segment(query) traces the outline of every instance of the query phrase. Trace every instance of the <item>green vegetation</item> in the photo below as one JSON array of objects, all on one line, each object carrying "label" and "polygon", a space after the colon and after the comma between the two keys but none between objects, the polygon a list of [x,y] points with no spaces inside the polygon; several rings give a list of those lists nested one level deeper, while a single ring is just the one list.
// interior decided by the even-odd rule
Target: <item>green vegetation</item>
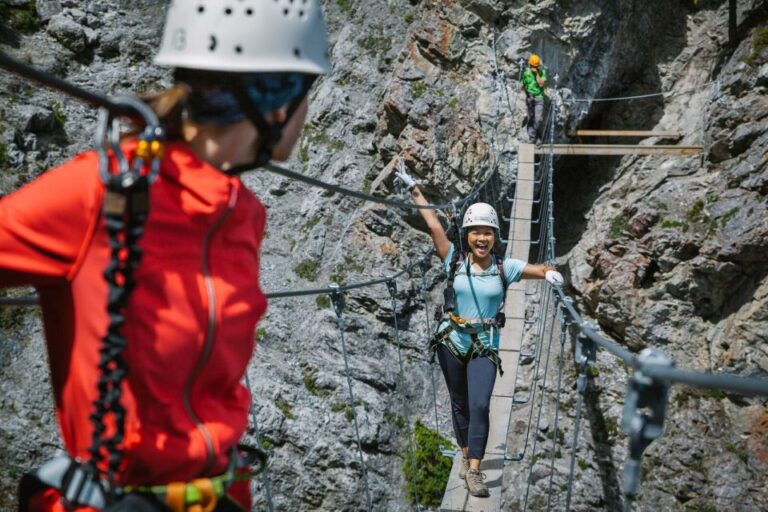
[{"label": "green vegetation", "polygon": [[322,218],[321,216],[316,216],[306,221],[302,227],[300,228],[302,232],[306,234],[310,233],[315,226],[319,223]]},{"label": "green vegetation", "polygon": [[455,110],[457,107],[458,103],[458,99],[455,97],[451,97],[448,104],[450,109]]},{"label": "green vegetation", "polygon": [[738,213],[739,209],[739,207],[735,207],[731,209],[724,215],[720,219],[720,226],[723,227]]},{"label": "green vegetation", "polygon": [[336,0],[336,3],[341,11],[345,13],[351,13],[352,11],[352,4],[351,0]]},{"label": "green vegetation", "polygon": [[25,5],[14,7],[0,2],[0,18],[6,20],[12,28],[20,32],[28,34],[38,30],[42,27],[42,22],[36,12],[36,0],[31,0]]},{"label": "green vegetation", "polygon": [[316,281],[319,275],[320,268],[320,264],[318,261],[311,259],[307,259],[294,266],[293,270],[297,276],[312,282]]},{"label": "green vegetation", "polygon": [[331,307],[331,300],[329,295],[325,294],[320,295],[316,296],[316,305],[318,309],[326,309]]},{"label": "green vegetation", "polygon": [[261,447],[266,450],[270,450],[274,447],[274,443],[268,439],[266,438],[262,438],[260,439]]},{"label": "green vegetation", "polygon": [[440,445],[449,446],[451,443],[437,432],[423,425],[420,420],[417,420],[414,427],[413,436],[413,445],[406,447],[406,454],[403,469],[406,480],[406,491],[409,498],[424,507],[438,506],[441,502],[446,483],[450,472],[452,463],[450,459],[442,455],[440,451]]},{"label": "green vegetation", "polygon": [[694,506],[686,506],[684,512],[720,512],[718,508],[712,505],[698,505]]},{"label": "green vegetation", "polygon": [[363,181],[362,192],[368,194],[370,193],[372,185],[374,178],[367,176],[366,176]]},{"label": "green vegetation", "polygon": [[578,458],[576,462],[577,462],[578,467],[583,471],[587,469],[589,466],[588,462],[584,459],[580,458]]},{"label": "green vegetation", "polygon": [[346,269],[345,265],[341,264],[335,264],[333,272],[329,276],[330,282],[338,284],[345,284],[347,277]]},{"label": "green vegetation", "polygon": [[305,366],[302,368],[303,382],[306,388],[309,393],[315,396],[319,396],[319,392],[317,388],[316,378],[317,376],[317,370],[309,366]]},{"label": "green vegetation", "polygon": [[717,226],[717,221],[710,216],[705,209],[705,202],[700,199],[695,201],[693,205],[686,213],[686,218],[691,222],[706,227],[707,235],[713,232]]},{"label": "green vegetation", "polygon": [[760,54],[768,45],[768,26],[757,28],[754,34],[752,42],[752,52],[741,60],[751,67],[755,67],[757,63],[757,59]]},{"label": "green vegetation", "polygon": [[373,55],[386,55],[391,49],[391,42],[390,38],[386,37],[383,32],[383,29],[379,29],[378,35],[370,34],[365,37],[358,40],[360,47]]},{"label": "green vegetation", "polygon": [[422,97],[426,90],[426,85],[423,81],[419,81],[414,84],[412,91],[413,98],[416,99]]},{"label": "green vegetation", "polygon": [[267,330],[263,327],[260,327],[256,329],[256,337],[257,341],[263,341],[267,334]]},{"label": "green vegetation", "polygon": [[303,137],[299,146],[299,158],[302,163],[306,163],[309,159],[309,151],[311,146],[324,145],[329,151],[336,152],[341,151],[344,147],[344,143],[339,140],[331,138],[322,127],[316,126],[310,123],[305,123],[303,129]]},{"label": "green vegetation", "polygon": [[614,239],[619,238],[628,227],[629,217],[625,214],[620,214],[612,219],[610,225],[608,236],[609,238]]},{"label": "green vegetation", "polygon": [[406,24],[410,24],[414,21],[415,17],[413,13],[411,12],[407,12],[404,17],[404,20]]},{"label": "green vegetation", "polygon": [[555,435],[555,430],[551,430],[547,433],[546,437],[551,440],[556,434],[556,436],[557,440],[557,444],[564,444],[565,438],[565,434],[563,430],[562,429],[558,429]]},{"label": "green vegetation", "polygon": [[745,449],[737,446],[731,443],[727,443],[725,446],[725,450],[736,455],[742,462],[746,464],[749,458],[749,452]]},{"label": "green vegetation", "polygon": [[660,226],[663,228],[667,228],[678,229],[684,232],[687,232],[689,227],[687,223],[682,222],[671,219],[665,219],[667,218],[661,220]]},{"label": "green vegetation", "polygon": [[401,429],[406,426],[406,422],[405,418],[401,415],[396,415],[390,411],[385,411],[384,415],[385,421],[394,426]]},{"label": "green vegetation", "polygon": [[607,435],[611,438],[618,436],[619,428],[618,421],[614,418],[610,416],[604,416],[604,422],[605,426]]},{"label": "green vegetation", "polygon": [[720,401],[724,399],[725,395],[723,391],[718,389],[708,389],[688,387],[683,387],[673,398],[674,402],[678,407],[687,404],[692,399],[704,399]]},{"label": "green vegetation", "polygon": [[277,400],[274,405],[279,409],[286,419],[295,419],[295,415],[292,412],[294,405],[284,400]]},{"label": "green vegetation", "polygon": [[587,376],[591,378],[595,378],[599,376],[600,374],[599,368],[598,368],[594,365],[589,364],[587,368]]},{"label": "green vegetation", "polygon": [[7,144],[0,142],[0,168],[4,168],[10,166],[10,156],[8,152],[8,148]]},{"label": "green vegetation", "polygon": [[57,101],[53,101],[50,107],[51,108],[54,124],[57,129],[63,128],[66,121],[66,115],[61,104]]}]

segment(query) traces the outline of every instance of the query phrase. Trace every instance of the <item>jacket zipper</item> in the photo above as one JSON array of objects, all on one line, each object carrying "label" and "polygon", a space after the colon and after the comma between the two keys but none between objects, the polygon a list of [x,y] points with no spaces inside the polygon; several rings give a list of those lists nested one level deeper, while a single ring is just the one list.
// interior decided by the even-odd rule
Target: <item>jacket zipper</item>
[{"label": "jacket zipper", "polygon": [[202,351],[196,365],[185,386],[183,396],[183,405],[190,419],[194,422],[197,429],[203,437],[206,445],[206,462],[199,474],[204,475],[210,468],[214,462],[214,448],[211,434],[193,408],[191,402],[191,389],[202,371],[210,356],[217,327],[216,318],[216,297],[212,279],[208,252],[213,237],[232,212],[237,200],[237,188],[232,186],[228,203],[224,212],[209,229],[202,242],[202,269],[208,303],[208,324]]}]

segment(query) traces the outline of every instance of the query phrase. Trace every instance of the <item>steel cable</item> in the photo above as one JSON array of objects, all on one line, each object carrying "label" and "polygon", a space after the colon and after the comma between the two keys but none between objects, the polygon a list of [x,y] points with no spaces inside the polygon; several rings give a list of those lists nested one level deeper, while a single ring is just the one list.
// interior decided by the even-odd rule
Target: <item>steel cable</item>
[{"label": "steel cable", "polygon": [[337,316],[337,323],[342,346],[342,351],[348,388],[349,404],[353,420],[354,428],[359,454],[359,460],[363,477],[365,491],[366,495],[368,512],[372,511],[372,501],[370,492],[367,468],[364,459],[361,437],[360,436],[355,401],[352,384],[351,372],[349,367],[347,351],[344,334],[344,321],[343,317],[344,301],[344,297],[341,291],[336,291],[331,297],[335,312]]}]

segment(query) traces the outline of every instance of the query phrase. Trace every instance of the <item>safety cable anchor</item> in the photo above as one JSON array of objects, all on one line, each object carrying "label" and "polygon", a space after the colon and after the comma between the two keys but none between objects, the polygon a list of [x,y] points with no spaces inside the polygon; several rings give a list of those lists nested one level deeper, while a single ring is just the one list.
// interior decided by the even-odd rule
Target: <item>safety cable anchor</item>
[{"label": "safety cable anchor", "polygon": [[643,373],[644,367],[649,365],[673,368],[675,363],[665,354],[659,350],[647,348],[639,354],[635,371],[629,381],[622,415],[621,428],[629,436],[629,457],[625,464],[623,479],[624,495],[628,501],[633,501],[637,494],[640,484],[642,455],[651,442],[662,435],[670,386],[669,382],[652,378]]},{"label": "safety cable anchor", "polygon": [[340,322],[343,321],[342,317],[345,304],[345,299],[343,293],[338,284],[334,283],[330,283],[328,287],[334,289],[334,291],[330,292],[329,295],[335,312]]}]

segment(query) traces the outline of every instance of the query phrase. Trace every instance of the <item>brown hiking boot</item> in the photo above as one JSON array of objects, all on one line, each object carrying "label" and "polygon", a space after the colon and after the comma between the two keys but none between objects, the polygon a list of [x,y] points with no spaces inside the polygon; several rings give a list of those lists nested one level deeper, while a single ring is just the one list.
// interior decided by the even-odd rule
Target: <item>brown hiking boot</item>
[{"label": "brown hiking boot", "polygon": [[484,482],[486,475],[478,470],[470,469],[467,472],[465,479],[466,484],[469,494],[476,497],[489,497],[489,491],[487,486]]},{"label": "brown hiking boot", "polygon": [[460,462],[460,464],[458,472],[458,477],[461,479],[465,479],[467,473],[469,469],[469,461],[466,457],[462,456]]}]

